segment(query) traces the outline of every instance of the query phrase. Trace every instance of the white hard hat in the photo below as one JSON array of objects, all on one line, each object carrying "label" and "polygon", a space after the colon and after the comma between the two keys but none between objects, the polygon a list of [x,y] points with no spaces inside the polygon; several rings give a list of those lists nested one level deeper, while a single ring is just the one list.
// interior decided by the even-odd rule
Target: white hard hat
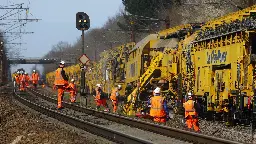
[{"label": "white hard hat", "polygon": [[25,74],[28,74],[26,71]]},{"label": "white hard hat", "polygon": [[154,91],[154,93],[160,93],[160,89],[161,90],[158,86]]},{"label": "white hard hat", "polygon": [[96,84],[97,87],[101,87],[101,84]]},{"label": "white hard hat", "polygon": [[72,79],[71,78],[71,82],[74,82],[76,80]]},{"label": "white hard hat", "polygon": [[61,61],[60,64],[64,65],[65,63],[65,61]]},{"label": "white hard hat", "polygon": [[17,75],[18,74],[21,72],[17,71]]},{"label": "white hard hat", "polygon": [[36,72],[36,70],[33,70],[33,72]]},{"label": "white hard hat", "polygon": [[190,91],[188,94],[188,98],[191,99],[192,97],[192,93]]},{"label": "white hard hat", "polygon": [[121,85],[118,85],[118,88],[121,88]]}]

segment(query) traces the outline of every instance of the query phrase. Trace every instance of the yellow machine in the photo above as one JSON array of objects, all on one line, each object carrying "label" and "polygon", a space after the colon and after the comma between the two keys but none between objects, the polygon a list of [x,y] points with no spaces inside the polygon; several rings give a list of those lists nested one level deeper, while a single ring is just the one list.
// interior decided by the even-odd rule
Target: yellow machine
[{"label": "yellow machine", "polygon": [[130,52],[129,61],[127,64],[127,71],[130,71],[128,75],[126,75],[126,83],[139,84],[127,98],[127,104],[123,108],[126,115],[135,115],[136,112],[140,112],[143,107],[142,103],[146,103],[152,94],[154,87],[158,86],[162,87],[162,91],[165,96],[169,98],[172,96],[173,99],[177,98],[178,89],[177,85],[177,81],[179,70],[179,55],[178,49],[179,41],[185,38],[188,32],[192,33],[202,24],[187,24],[165,30],[158,33],[154,35],[150,35],[136,45],[134,49]]},{"label": "yellow machine", "polygon": [[195,75],[189,78],[188,85],[186,85],[187,90],[198,96],[198,100],[203,107],[201,114],[204,114],[203,111],[207,112],[208,116],[214,113],[215,116],[224,114],[227,121],[235,120],[236,121],[248,123],[250,119],[251,104],[252,97],[254,94],[253,70],[255,67],[253,58],[256,52],[253,47],[255,47],[255,34],[256,26],[255,13],[256,7],[254,6],[243,10],[209,22],[204,25],[200,31],[198,31],[198,35],[194,41],[186,47],[187,58],[188,56],[190,58],[188,68],[186,72],[187,75]]},{"label": "yellow machine", "polygon": [[[122,85],[121,95],[127,95],[123,110],[126,115],[132,115],[143,110],[145,104],[152,94],[153,89],[157,86],[161,87],[163,94],[168,100],[172,100],[173,107],[177,113],[182,110],[182,104],[186,99],[186,95],[189,91],[193,94],[196,101],[202,107],[198,116],[210,118],[219,116],[229,122],[237,122],[246,123],[251,119],[250,114],[253,110],[255,91],[254,93],[256,72],[255,68],[256,56],[256,44],[255,40],[256,20],[256,5],[208,22],[203,24],[187,24],[164,30],[156,34],[151,34],[136,44],[132,43],[127,44],[102,52],[100,61],[96,63],[91,63],[86,72],[86,83],[91,92],[97,83],[102,83],[105,92],[110,92],[111,88],[118,84]],[[65,68],[70,77],[80,77],[80,69],[78,65]],[[47,74],[47,79],[48,83],[52,83],[54,79],[54,72]]]}]

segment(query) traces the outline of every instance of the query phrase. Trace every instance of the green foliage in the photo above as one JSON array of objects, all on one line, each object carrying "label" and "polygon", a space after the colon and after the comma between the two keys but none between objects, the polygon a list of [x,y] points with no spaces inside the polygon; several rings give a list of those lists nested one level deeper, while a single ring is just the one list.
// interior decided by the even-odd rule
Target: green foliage
[{"label": "green foliage", "polygon": [[132,31],[132,30],[136,33],[150,33],[158,31],[161,29],[160,23],[163,22],[166,17],[163,13],[165,11],[170,8],[170,6],[178,1],[179,0],[122,0],[122,4],[123,3],[125,7],[125,11],[129,13],[128,15],[124,14],[123,15],[125,22],[121,23],[120,21],[118,24],[119,28],[126,31]]},{"label": "green foliage", "polygon": [[125,8],[126,11],[133,15],[138,15],[146,17],[150,17],[157,18],[159,13],[162,10],[160,9],[165,9],[165,8],[170,6],[173,0],[122,0],[123,4],[124,4]]}]

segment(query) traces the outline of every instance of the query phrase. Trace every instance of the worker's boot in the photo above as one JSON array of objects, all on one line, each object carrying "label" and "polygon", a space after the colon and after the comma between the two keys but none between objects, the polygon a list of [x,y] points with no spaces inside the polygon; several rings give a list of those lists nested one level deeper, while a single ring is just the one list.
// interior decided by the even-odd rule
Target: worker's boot
[{"label": "worker's boot", "polygon": [[106,108],[105,107],[104,112],[109,112],[109,110],[110,109]]}]

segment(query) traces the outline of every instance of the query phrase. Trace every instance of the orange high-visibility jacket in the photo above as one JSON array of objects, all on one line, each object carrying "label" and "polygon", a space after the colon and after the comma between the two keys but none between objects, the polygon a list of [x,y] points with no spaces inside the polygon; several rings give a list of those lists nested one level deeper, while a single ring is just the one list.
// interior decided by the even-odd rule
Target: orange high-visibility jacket
[{"label": "orange high-visibility jacket", "polygon": [[38,81],[39,80],[39,76],[38,73],[33,73],[32,76],[32,81]]},{"label": "orange high-visibility jacket", "polygon": [[18,83],[19,85],[20,81],[20,76],[18,75],[14,77],[16,78],[15,79],[16,83]]},{"label": "orange high-visibility jacket", "polygon": [[26,80],[27,82],[31,79],[30,78],[27,74],[26,76]]},{"label": "orange high-visibility jacket", "polygon": [[21,82],[23,76],[22,73],[19,77],[19,81]]},{"label": "orange high-visibility jacket", "polygon": [[116,101],[117,100],[116,93],[119,91],[115,88],[113,89],[112,90],[110,98],[111,100]]},{"label": "orange high-visibility jacket", "polygon": [[98,100],[102,99],[101,98],[101,95],[103,91],[101,90],[103,89],[98,90],[100,89],[98,88],[95,89],[96,94],[95,98]]},{"label": "orange high-visibility jacket", "polygon": [[24,75],[21,75],[21,82],[25,82],[26,80],[26,75],[22,74]]},{"label": "orange high-visibility jacket", "polygon": [[183,104],[183,106],[185,109],[185,118],[190,115],[193,116],[191,115],[196,115],[196,112],[194,106],[194,101],[193,100],[189,100]]},{"label": "orange high-visibility jacket", "polygon": [[54,84],[57,85],[66,85],[67,83],[67,81],[65,81],[61,73],[62,69],[63,68],[58,68],[56,71],[55,77],[55,81]]},{"label": "orange high-visibility jacket", "polygon": [[151,98],[151,102],[149,103],[151,103],[150,116],[155,117],[165,117],[166,115],[165,111],[164,110],[163,103],[164,105],[164,98],[161,96],[155,96]]}]

